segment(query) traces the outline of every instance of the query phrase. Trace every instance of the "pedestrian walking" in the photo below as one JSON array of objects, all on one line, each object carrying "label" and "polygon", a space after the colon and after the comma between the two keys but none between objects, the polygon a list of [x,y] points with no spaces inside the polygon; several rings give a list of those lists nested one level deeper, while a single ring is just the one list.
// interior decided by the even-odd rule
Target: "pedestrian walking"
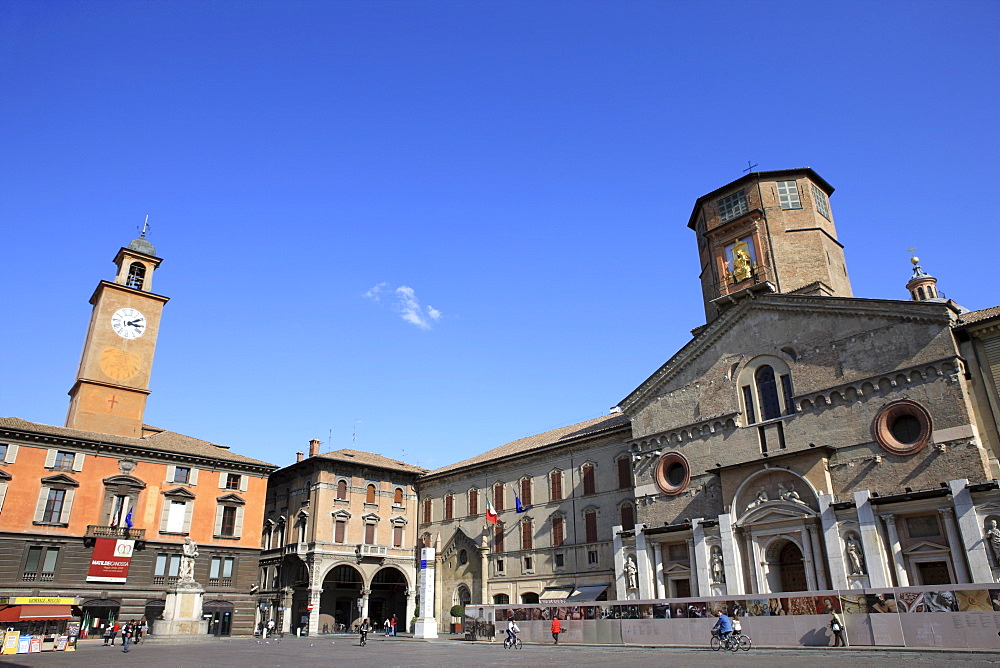
[{"label": "pedestrian walking", "polygon": [[113,646],[115,645],[115,641],[121,629],[121,625],[116,621],[112,627],[111,640],[110,645]]},{"label": "pedestrian walking", "polygon": [[104,626],[102,637],[103,635],[104,645],[102,646],[108,646],[111,639],[112,629],[112,625],[109,623]]},{"label": "pedestrian walking", "polygon": [[360,646],[365,646],[367,642],[367,636],[370,629],[370,623],[368,618],[365,618],[359,626]]},{"label": "pedestrian walking", "polygon": [[843,623],[838,613],[832,611],[830,623],[830,627],[834,635],[834,647],[846,647],[847,645],[844,636],[844,628]]},{"label": "pedestrian walking", "polygon": [[149,632],[149,624],[147,619],[144,616],[140,621],[140,630],[139,637],[140,641],[144,640]]},{"label": "pedestrian walking", "polygon": [[397,618],[395,613],[393,613],[390,620],[391,630],[391,635],[395,637],[397,633]]},{"label": "pedestrian walking", "polygon": [[561,632],[561,622],[559,616],[555,615],[552,620],[551,627],[551,631],[554,642],[557,645],[559,641],[559,635]]},{"label": "pedestrian walking", "polygon": [[383,624],[383,632],[385,637],[388,637],[390,634],[391,623],[389,618],[386,618]]},{"label": "pedestrian walking", "polygon": [[131,621],[126,623],[122,629],[122,640],[123,652],[125,653],[129,652],[130,643],[135,632],[135,622]]}]

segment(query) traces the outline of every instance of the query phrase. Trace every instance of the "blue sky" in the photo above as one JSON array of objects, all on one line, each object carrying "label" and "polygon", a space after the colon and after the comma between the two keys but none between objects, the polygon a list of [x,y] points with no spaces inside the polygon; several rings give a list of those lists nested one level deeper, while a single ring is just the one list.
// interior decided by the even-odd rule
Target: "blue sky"
[{"label": "blue sky", "polygon": [[62,425],[98,280],[113,278],[112,259],[149,213],[152,240],[163,260],[154,288],[171,299],[164,310],[146,422],[230,446],[240,452],[284,466],[316,436],[329,448],[356,446],[433,469],[521,437],[605,414],[689,339],[689,330],[703,323],[695,240],[686,223],[695,199],[740,176],[750,159],[763,170],[811,166],[838,190],[830,200],[857,296],[904,299],[911,244],[947,296],[972,309],[995,305],[998,75],[997,2],[778,3],[774,2],[0,2],[0,215],[5,326],[0,331],[0,414]]}]

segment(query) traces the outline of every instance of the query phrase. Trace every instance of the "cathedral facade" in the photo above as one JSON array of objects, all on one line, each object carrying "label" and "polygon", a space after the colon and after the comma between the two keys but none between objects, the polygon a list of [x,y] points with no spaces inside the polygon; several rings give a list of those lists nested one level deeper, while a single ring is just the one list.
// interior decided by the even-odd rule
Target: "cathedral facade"
[{"label": "cathedral facade", "polygon": [[989,542],[998,511],[996,413],[996,315],[989,311],[972,313],[939,296],[934,279],[914,262],[909,301],[853,297],[829,202],[832,188],[811,169],[754,173],[698,199],[688,224],[697,236],[707,321],[687,344],[619,404],[630,421],[638,521],[634,530],[615,530],[623,560],[635,559],[639,575],[634,599],[996,582],[998,555]]}]

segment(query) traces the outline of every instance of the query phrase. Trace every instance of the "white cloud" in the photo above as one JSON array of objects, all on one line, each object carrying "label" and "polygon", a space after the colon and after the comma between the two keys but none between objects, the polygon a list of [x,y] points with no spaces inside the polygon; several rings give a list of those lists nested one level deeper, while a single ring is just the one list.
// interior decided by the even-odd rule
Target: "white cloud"
[{"label": "white cloud", "polygon": [[365,294],[364,292],[364,297],[372,299],[376,302],[380,302],[382,292],[389,284],[382,282],[369,289]]},{"label": "white cloud", "polygon": [[422,307],[414,291],[411,287],[404,285],[398,287],[393,290],[387,283],[381,282],[365,293],[364,297],[369,298],[376,302],[381,304],[381,297],[385,294],[395,294],[395,300],[392,305],[393,309],[398,312],[403,320],[412,324],[421,329],[428,330],[432,328],[432,322],[440,321],[442,317],[441,311],[430,306]]}]

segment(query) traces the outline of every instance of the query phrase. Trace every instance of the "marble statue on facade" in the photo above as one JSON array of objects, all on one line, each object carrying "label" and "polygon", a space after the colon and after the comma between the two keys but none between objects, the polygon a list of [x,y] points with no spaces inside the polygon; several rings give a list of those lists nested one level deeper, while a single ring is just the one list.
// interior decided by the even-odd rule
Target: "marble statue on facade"
[{"label": "marble statue on facade", "polygon": [[997,520],[990,519],[988,523],[989,528],[985,534],[990,546],[996,563],[1000,566],[1000,529]]},{"label": "marble statue on facade", "polygon": [[627,589],[631,590],[633,589],[637,589],[637,568],[633,557],[630,556],[625,560],[624,571],[626,578]]},{"label": "marble statue on facade", "polygon": [[850,571],[852,575],[860,575],[865,574],[864,559],[862,548],[853,534],[846,538],[846,551],[850,564]]},{"label": "marble statue on facade", "polygon": [[782,483],[778,483],[778,495],[781,500],[805,505],[805,503],[800,497],[797,491],[795,491],[794,487],[787,487]]},{"label": "marble statue on facade", "polygon": [[190,537],[186,537],[183,546],[183,553],[180,560],[179,571],[179,582],[194,582],[194,562],[199,554],[196,543]]},{"label": "marble statue on facade", "polygon": [[721,551],[718,547],[713,547],[710,562],[710,572],[713,583],[725,583],[724,560]]},{"label": "marble statue on facade", "polygon": [[762,487],[757,493],[756,498],[748,504],[746,510],[748,511],[751,509],[769,501],[768,495],[765,489]]}]

